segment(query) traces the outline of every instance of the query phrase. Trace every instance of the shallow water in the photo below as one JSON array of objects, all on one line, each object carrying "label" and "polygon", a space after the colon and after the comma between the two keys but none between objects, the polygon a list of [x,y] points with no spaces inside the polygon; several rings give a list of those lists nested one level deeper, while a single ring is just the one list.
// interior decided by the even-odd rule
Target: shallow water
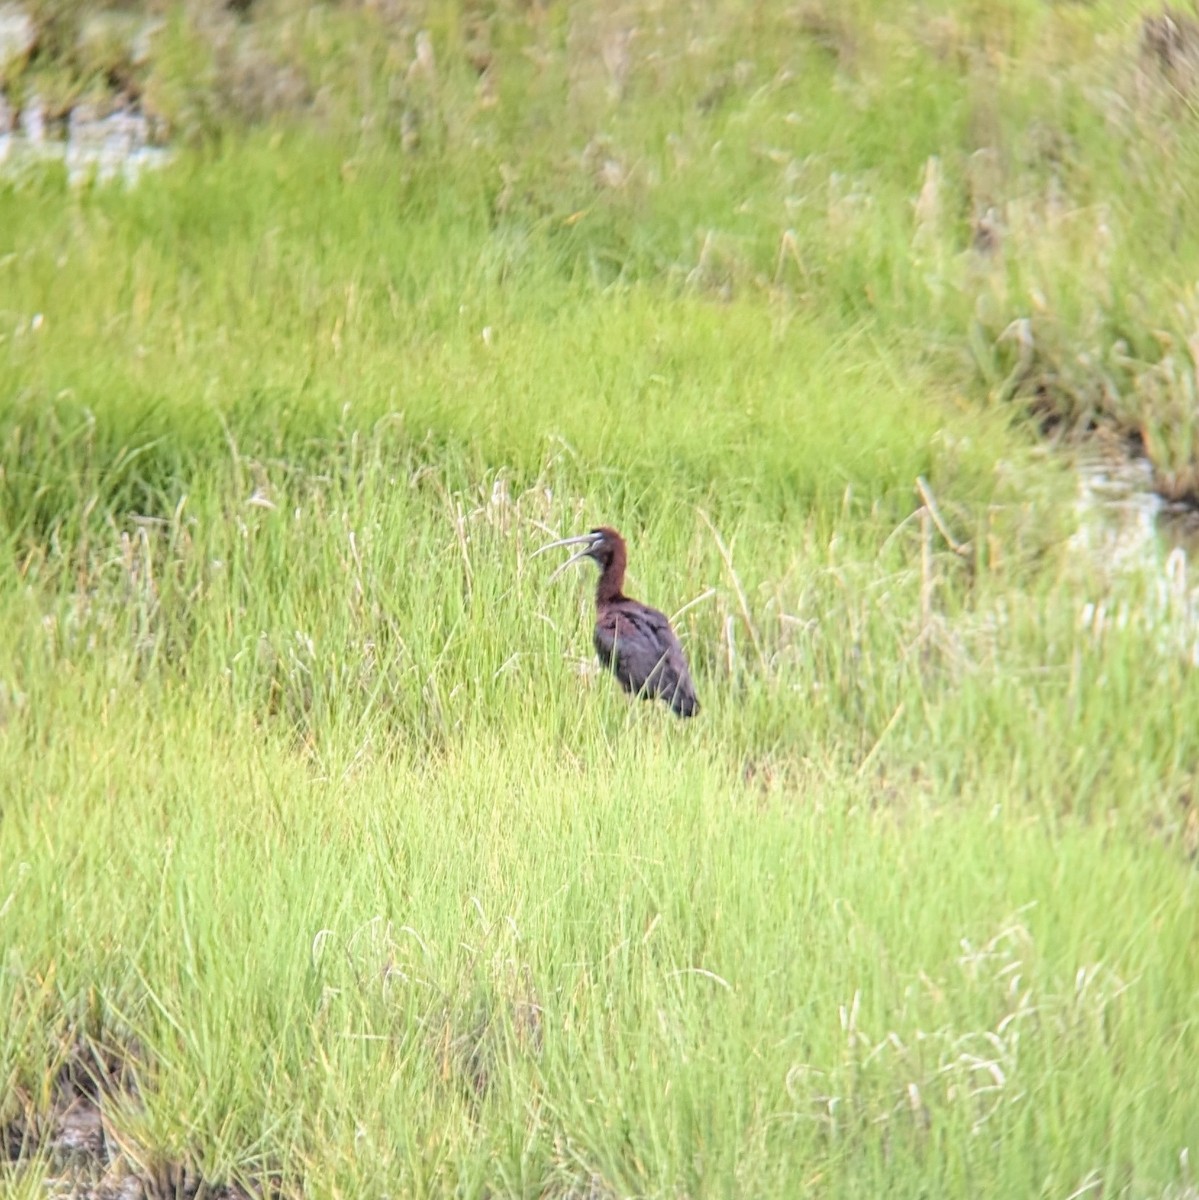
[{"label": "shallow water", "polygon": [[1082,459],[1078,465],[1077,530],[1069,543],[1090,578],[1095,580],[1094,597],[1084,605],[1079,621],[1100,637],[1109,629],[1139,624],[1156,632],[1162,652],[1184,655],[1194,665],[1199,665],[1199,581],[1194,576],[1192,560],[1199,548],[1199,521],[1195,514],[1167,504],[1153,489],[1153,471],[1146,460],[1097,456]]},{"label": "shallow water", "polygon": [[73,187],[91,181],[108,182],[119,178],[131,184],[145,171],[164,165],[172,159],[171,149],[154,144],[152,123],[135,108],[119,108],[102,116],[84,104],[71,111],[64,128],[51,126],[46,119],[44,107],[36,96],[24,103],[14,129],[12,112],[0,97],[0,175],[11,177],[49,163],[63,162]]}]

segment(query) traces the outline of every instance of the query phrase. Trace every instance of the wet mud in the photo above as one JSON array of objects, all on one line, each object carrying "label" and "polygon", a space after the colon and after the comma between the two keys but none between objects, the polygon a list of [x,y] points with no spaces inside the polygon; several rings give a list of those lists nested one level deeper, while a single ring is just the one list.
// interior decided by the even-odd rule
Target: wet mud
[{"label": "wet mud", "polygon": [[206,1180],[193,1165],[154,1154],[123,1130],[121,1117],[137,1116],[141,1106],[141,1076],[147,1064],[138,1045],[101,1046],[82,1038],[72,1044],[48,1089],[48,1104],[42,1103],[29,1091],[16,1086],[0,1111],[0,1179],[18,1177],[24,1170],[36,1171],[43,1177],[48,1195],[78,1197],[93,1200],[245,1200],[285,1196],[279,1188],[254,1186],[249,1190],[233,1183]]}]

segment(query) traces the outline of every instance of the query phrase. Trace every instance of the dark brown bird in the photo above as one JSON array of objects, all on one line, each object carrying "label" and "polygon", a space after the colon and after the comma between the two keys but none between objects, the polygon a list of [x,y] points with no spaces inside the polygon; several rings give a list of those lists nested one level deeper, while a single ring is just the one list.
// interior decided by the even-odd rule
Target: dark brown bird
[{"label": "dark brown bird", "polygon": [[601,568],[596,594],[597,617],[593,641],[602,666],[611,670],[627,692],[646,698],[661,697],[679,717],[690,717],[698,712],[699,706],[688,667],[678,640],[663,612],[625,596],[622,591],[627,563],[627,549],[623,537],[611,527],[599,527],[585,535],[558,540],[536,551],[536,555],[557,547],[580,544],[584,546],[552,574],[551,581],[576,562],[589,557]]}]

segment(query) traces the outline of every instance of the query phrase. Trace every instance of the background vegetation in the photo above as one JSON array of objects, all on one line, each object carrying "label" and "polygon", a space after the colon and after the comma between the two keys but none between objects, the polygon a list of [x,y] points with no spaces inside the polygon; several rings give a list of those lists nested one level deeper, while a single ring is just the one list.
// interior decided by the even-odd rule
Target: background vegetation
[{"label": "background vegetation", "polygon": [[[14,1195],[42,1195],[47,1181],[95,1194],[623,1196],[931,1194],[1192,1196],[1196,1114],[1196,607],[1186,561],[1077,505],[1072,442],[1143,448],[1168,495],[1195,490],[1197,20],[1124,4],[305,5],[261,2],[240,13],[182,7],[130,17],[91,58],[83,7],[38,7],[39,45],[5,74],[11,98],[145,106],[168,132],[176,160],[134,186],[69,186],[57,167],[8,173],[0,187],[0,1170]],[[590,664],[590,576],[548,588],[538,544],[604,521],[630,536],[634,593],[676,612],[705,708],[693,722],[627,699]],[[133,51],[153,16],[152,52]]]}]

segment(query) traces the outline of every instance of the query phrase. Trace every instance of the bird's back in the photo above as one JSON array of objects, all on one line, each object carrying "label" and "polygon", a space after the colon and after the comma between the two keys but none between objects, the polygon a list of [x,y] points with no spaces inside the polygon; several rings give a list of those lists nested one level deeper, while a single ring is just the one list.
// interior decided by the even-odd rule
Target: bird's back
[{"label": "bird's back", "polygon": [[594,634],[594,644],[602,665],[612,670],[626,691],[648,697],[660,697],[666,701],[678,716],[689,717],[698,712],[699,705],[683,651],[665,615],[645,604],[622,597],[599,606]]}]

